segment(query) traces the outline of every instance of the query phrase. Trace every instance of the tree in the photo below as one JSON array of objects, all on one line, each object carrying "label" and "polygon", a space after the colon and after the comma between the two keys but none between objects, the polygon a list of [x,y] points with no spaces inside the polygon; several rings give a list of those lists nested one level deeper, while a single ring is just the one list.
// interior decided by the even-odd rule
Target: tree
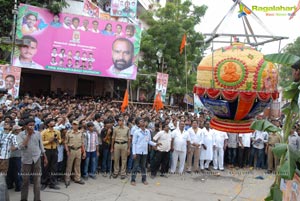
[{"label": "tree", "polygon": [[[299,91],[300,83],[293,80],[289,86],[285,87],[283,92],[283,96],[288,102],[283,108],[282,112],[285,116],[285,121],[282,129],[283,135],[283,139],[282,143],[278,143],[272,151],[280,160],[279,166],[277,167],[275,180],[270,189],[269,195],[265,199],[265,201],[269,201],[276,200],[281,201],[283,197],[280,187],[281,178],[289,180],[292,180],[297,169],[297,167],[299,171],[300,157],[300,152],[297,150],[293,150],[288,143],[288,138],[290,135],[292,127],[294,127],[296,122],[299,118],[299,105],[298,105],[300,90]],[[291,68],[291,67],[295,62],[299,61],[300,57],[296,55],[290,54],[272,54],[270,55],[265,55],[264,58],[267,61]],[[259,122],[255,122],[256,126],[260,124]],[[267,131],[268,127],[264,127],[267,129],[262,131]],[[250,127],[255,130],[258,128]],[[288,49],[288,51],[292,51],[293,49]],[[294,79],[294,76],[291,76],[292,74],[289,75]],[[273,126],[269,123],[270,127]],[[290,46],[291,48],[296,46]]]},{"label": "tree", "polygon": [[[292,69],[288,66],[284,65],[280,67],[279,76],[279,85],[284,88],[290,85],[292,82],[293,81],[291,76],[292,72]],[[298,37],[294,43],[292,43],[288,44],[284,52],[287,53],[295,55],[300,56],[300,37]]]},{"label": "tree", "polygon": [[[141,50],[141,58],[139,62],[139,72],[136,81],[131,85],[135,88],[139,87],[147,90],[154,95],[155,87],[155,76],[145,76],[145,74],[155,75],[158,72],[169,73],[168,93],[171,94],[181,95],[185,94],[186,76],[188,81],[188,92],[191,92],[196,81],[196,68],[201,59],[202,52],[201,43],[203,46],[203,36],[199,33],[195,31],[195,26],[201,22],[201,17],[203,17],[207,8],[205,5],[201,6],[196,6],[191,3],[191,1],[185,1],[181,4],[181,0],[176,0],[171,2],[167,2],[165,8],[160,8],[156,11],[149,11],[140,16],[150,27],[142,33]],[[185,54],[180,55],[179,49],[184,33],[187,37],[186,53],[187,57],[187,74],[185,67]],[[163,61],[158,66],[158,58],[156,55],[159,49],[163,54]],[[161,66],[163,62],[165,65]]]},{"label": "tree", "polygon": [[[3,37],[11,37],[12,35],[13,18],[13,14],[12,10],[14,9],[14,0],[12,1],[4,0],[0,0],[1,9],[0,10],[0,18],[1,22],[0,29],[0,38]],[[50,10],[53,14],[57,14],[61,12],[63,8],[68,6],[66,0],[17,0],[17,4],[21,3],[25,3],[31,5],[39,7],[44,7]],[[9,53],[10,47],[7,45],[1,45],[0,48],[0,63],[4,63],[8,61],[9,60],[8,56],[11,54]]]}]

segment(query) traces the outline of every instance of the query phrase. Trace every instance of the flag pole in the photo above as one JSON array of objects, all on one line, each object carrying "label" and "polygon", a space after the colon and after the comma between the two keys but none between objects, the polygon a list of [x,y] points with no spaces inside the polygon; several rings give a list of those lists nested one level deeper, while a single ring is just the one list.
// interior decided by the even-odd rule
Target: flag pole
[{"label": "flag pole", "polygon": [[[130,96],[129,96],[131,100],[131,102],[133,102],[132,97],[132,93],[131,84],[130,80],[127,80],[127,89],[129,92]],[[130,110],[129,103],[127,109],[130,114]]]},{"label": "flag pole", "polygon": [[[188,91],[187,86],[187,62],[186,47],[186,43],[185,46],[185,66],[186,80],[186,88],[185,92],[186,90],[186,96]],[[186,109],[188,113],[188,102],[186,99]]]}]

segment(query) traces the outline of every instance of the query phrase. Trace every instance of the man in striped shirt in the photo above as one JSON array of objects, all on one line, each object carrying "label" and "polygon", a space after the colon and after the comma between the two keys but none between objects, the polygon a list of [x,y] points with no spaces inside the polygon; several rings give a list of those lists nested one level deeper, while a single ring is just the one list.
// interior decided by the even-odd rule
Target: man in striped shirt
[{"label": "man in striped shirt", "polygon": [[[96,131],[94,129],[94,125],[92,122],[88,122],[90,123],[87,123],[87,130],[84,134],[84,141],[86,153],[86,161],[85,159],[84,169],[83,173],[84,173],[83,177],[86,181],[88,178],[88,174],[91,178],[96,179],[95,173],[96,171],[96,157],[100,156],[99,155],[99,148],[98,135]],[[88,172],[89,168],[91,170],[89,174]]]},{"label": "man in striped shirt", "polygon": [[16,150],[18,146],[17,145],[16,137],[15,135],[10,133],[11,126],[9,123],[5,123],[4,126],[4,131],[1,131],[0,134],[0,192],[5,192],[0,194],[0,200],[9,200],[9,195],[7,189],[5,180],[5,176],[7,173],[9,161],[10,152]]}]

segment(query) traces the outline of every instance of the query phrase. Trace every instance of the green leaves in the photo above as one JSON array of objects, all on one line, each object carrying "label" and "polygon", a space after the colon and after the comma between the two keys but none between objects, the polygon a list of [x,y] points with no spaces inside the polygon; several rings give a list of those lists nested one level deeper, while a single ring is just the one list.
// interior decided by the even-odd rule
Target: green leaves
[{"label": "green leaves", "polygon": [[269,194],[267,198],[265,198],[265,201],[282,201],[282,191],[281,191],[279,186],[277,185],[273,185],[270,190]]},{"label": "green leaves", "polygon": [[[282,193],[279,187],[280,182],[280,178],[291,180],[294,176],[297,166],[297,162],[299,165],[300,159],[300,152],[292,149],[291,146],[287,145],[288,141],[288,137],[292,128],[299,116],[299,108],[298,104],[299,92],[300,89],[298,81],[297,83],[293,82],[287,86],[288,83],[291,82],[291,77],[292,71],[290,67],[286,67],[292,65],[300,59],[299,55],[300,45],[300,38],[298,37],[295,43],[287,46],[286,51],[293,54],[277,54],[265,55],[264,58],[267,61],[283,65],[280,69],[280,79],[281,86],[286,86],[283,93],[284,98],[290,102],[285,105],[282,111],[286,116],[285,123],[283,128],[284,134],[283,144],[279,144],[275,146],[272,150],[276,156],[280,157],[280,165],[278,168],[278,174],[276,175],[275,184],[271,187],[270,192],[267,198],[265,198],[266,201],[277,200],[282,200]],[[261,125],[261,123],[256,126]]]},{"label": "green leaves", "polygon": [[[289,180],[293,179],[295,173],[296,165],[296,161],[299,160],[299,151],[295,150],[290,146],[287,146],[287,148],[286,157],[284,162],[283,165],[281,165],[278,172],[281,177],[285,179],[289,179]],[[280,153],[282,153],[283,150],[279,150],[281,151]],[[276,152],[278,153],[280,152]]]},{"label": "green leaves", "polygon": [[[202,58],[201,47],[204,44],[198,41],[203,41],[203,37],[200,33],[195,31],[195,26],[199,25],[200,20],[203,16],[207,8],[206,6],[195,6],[189,1],[181,1],[177,0],[173,1],[167,1],[165,8],[160,8],[151,14],[148,12],[144,13],[139,17],[148,23],[151,23],[149,29],[143,31],[141,42],[141,51],[143,54],[141,58],[142,62],[139,61],[139,73],[143,72],[143,74],[154,74],[162,71],[162,63],[166,64],[162,72],[169,74],[167,94],[182,95],[186,93],[185,82],[187,75],[187,87],[189,92],[193,90],[193,87],[196,82],[196,72],[192,69],[197,69],[198,64]],[[185,54],[180,54],[179,49],[182,39],[183,33],[187,33],[187,44],[185,47],[187,61],[185,64]],[[133,85],[141,88],[144,87],[143,79],[139,79],[133,81]],[[155,62],[159,59],[156,54],[158,50],[161,50],[163,54],[161,63]],[[155,79],[148,91],[149,95],[154,92],[155,86],[154,87]]]},{"label": "green leaves", "polygon": [[292,82],[289,86],[284,89],[283,94],[284,98],[289,99],[293,99],[298,97],[295,96],[299,95],[299,88],[298,90],[300,83],[298,82]]},{"label": "green leaves", "polygon": [[264,60],[274,63],[281,64],[281,65],[290,66],[292,65],[300,59],[300,57],[296,56],[296,55],[284,53],[285,54],[279,53],[277,54],[272,54],[264,55]]},{"label": "green leaves", "polygon": [[283,143],[278,143],[280,144],[276,144],[274,148],[272,150],[275,155],[279,158],[285,154],[287,150],[288,146],[287,144]]},{"label": "green leaves", "polygon": [[274,63],[280,64],[279,73],[279,82],[280,86],[285,87],[286,87],[294,80],[290,79],[292,78],[292,70],[290,66],[300,59],[300,37],[292,44],[293,43],[287,45],[286,52],[288,53],[271,54],[265,55],[264,58],[267,61]]},{"label": "green leaves", "polygon": [[47,5],[47,7],[50,11],[51,13],[55,14],[59,14],[62,10],[64,8],[68,7],[69,5],[65,0],[57,1],[53,0],[55,1],[53,1]]},{"label": "green leaves", "polygon": [[276,132],[280,131],[280,129],[271,123],[267,120],[257,120],[253,122],[250,127],[251,129],[256,130],[270,132]]},{"label": "green leaves", "polygon": [[289,86],[284,89],[283,94],[283,96],[286,100],[287,99],[292,101],[288,103],[282,108],[282,112],[287,115],[290,112],[295,113],[299,113],[299,108],[298,104],[299,92],[300,83],[298,82],[292,82]]}]

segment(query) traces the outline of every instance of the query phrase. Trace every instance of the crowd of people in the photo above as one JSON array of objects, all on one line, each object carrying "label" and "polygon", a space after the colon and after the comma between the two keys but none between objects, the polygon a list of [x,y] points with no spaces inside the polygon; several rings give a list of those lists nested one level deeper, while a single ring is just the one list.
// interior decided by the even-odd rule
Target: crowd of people
[{"label": "crowd of people", "polygon": [[[272,153],[273,146],[281,141],[281,133],[270,133],[259,131],[251,133],[227,133],[211,129],[209,122],[213,115],[208,111],[204,109],[198,114],[187,112],[178,108],[166,108],[157,112],[149,105],[130,105],[124,114],[120,110],[120,104],[111,100],[85,99],[78,99],[67,96],[59,98],[25,96],[19,99],[14,99],[4,92],[0,92],[0,102],[2,106],[0,112],[0,127],[1,131],[0,144],[0,171],[6,178],[7,188],[21,191],[21,200],[27,200],[30,182],[34,183],[34,200],[40,200],[40,189],[48,188],[60,190],[58,183],[63,182],[67,188],[72,180],[78,184],[85,185],[85,180],[92,179],[102,180],[98,177],[108,177],[124,179],[129,178],[132,185],[136,186],[136,177],[137,173],[142,173],[142,183],[147,185],[147,171],[153,180],[157,175],[168,178],[169,174],[202,173],[209,171],[224,171],[224,167],[233,168],[262,168],[270,172],[275,171],[278,160]],[[292,131],[289,141],[297,150],[300,146],[298,134],[300,129]],[[280,127],[281,120],[272,120],[272,123]]]}]

